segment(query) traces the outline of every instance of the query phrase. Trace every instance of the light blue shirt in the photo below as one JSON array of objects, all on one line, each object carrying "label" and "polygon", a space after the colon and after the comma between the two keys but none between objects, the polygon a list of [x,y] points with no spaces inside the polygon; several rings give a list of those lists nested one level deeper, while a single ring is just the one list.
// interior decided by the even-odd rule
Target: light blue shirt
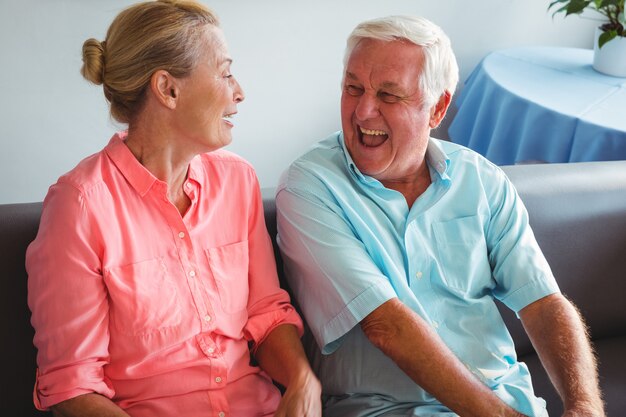
[{"label": "light blue shirt", "polygon": [[545,401],[534,396],[527,367],[518,361],[513,343],[493,300],[497,299],[516,312],[534,301],[560,290],[530,228],[526,210],[512,185],[500,169],[478,154],[456,144],[430,139],[426,156],[432,183],[409,209],[403,194],[386,188],[377,180],[359,172],[345,147],[342,134],[338,132],[323,141],[292,164],[283,176],[277,191],[278,238],[290,287],[323,354],[315,357],[313,361],[325,393],[325,416],[395,415],[436,416],[454,415],[414,382],[366,338],[357,324],[383,303],[396,297],[430,323],[442,339],[467,367],[509,405],[530,416],[546,416]]}]

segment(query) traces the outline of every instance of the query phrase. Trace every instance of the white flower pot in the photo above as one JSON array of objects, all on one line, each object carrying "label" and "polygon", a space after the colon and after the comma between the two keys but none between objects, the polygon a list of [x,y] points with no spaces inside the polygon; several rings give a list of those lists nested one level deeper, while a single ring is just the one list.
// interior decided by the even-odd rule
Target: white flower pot
[{"label": "white flower pot", "polygon": [[626,77],[626,37],[617,37],[604,44],[602,48],[598,48],[598,39],[602,32],[599,28],[596,28],[594,42],[594,49],[593,68],[599,72],[616,77]]}]

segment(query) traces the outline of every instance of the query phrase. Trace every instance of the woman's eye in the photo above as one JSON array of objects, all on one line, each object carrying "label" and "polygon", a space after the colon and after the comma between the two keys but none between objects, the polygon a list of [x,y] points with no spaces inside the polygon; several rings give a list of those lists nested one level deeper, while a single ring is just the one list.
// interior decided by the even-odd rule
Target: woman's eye
[{"label": "woman's eye", "polygon": [[346,85],[345,89],[348,94],[352,96],[359,96],[363,94],[363,88],[352,85]]},{"label": "woman's eye", "polygon": [[225,77],[223,78],[225,78],[229,79],[233,77],[233,75],[231,74],[227,74],[223,76]]}]

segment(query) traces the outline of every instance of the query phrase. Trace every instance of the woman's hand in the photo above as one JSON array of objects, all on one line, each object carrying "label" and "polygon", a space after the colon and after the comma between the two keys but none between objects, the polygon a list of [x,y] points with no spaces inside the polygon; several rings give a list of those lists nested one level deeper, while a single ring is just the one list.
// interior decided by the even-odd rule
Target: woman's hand
[{"label": "woman's hand", "polygon": [[321,384],[310,367],[295,327],[289,324],[275,327],[258,348],[255,355],[261,368],[274,380],[287,388],[273,417],[321,417]]},{"label": "woman's hand", "polygon": [[296,379],[289,386],[284,394],[274,417],[321,417],[321,384],[312,372],[306,372],[303,376]]},{"label": "woman's hand", "polygon": [[109,399],[99,394],[93,393],[85,394],[66,400],[51,407],[53,417],[131,417]]}]

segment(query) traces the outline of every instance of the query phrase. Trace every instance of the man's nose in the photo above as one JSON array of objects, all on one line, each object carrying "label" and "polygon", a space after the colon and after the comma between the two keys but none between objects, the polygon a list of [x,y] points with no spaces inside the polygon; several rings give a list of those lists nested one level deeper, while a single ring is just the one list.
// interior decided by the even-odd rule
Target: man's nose
[{"label": "man's nose", "polygon": [[379,111],[379,104],[377,100],[374,96],[368,94],[364,94],[359,97],[359,100],[355,110],[355,114],[359,120],[368,120],[376,117],[380,114]]}]

